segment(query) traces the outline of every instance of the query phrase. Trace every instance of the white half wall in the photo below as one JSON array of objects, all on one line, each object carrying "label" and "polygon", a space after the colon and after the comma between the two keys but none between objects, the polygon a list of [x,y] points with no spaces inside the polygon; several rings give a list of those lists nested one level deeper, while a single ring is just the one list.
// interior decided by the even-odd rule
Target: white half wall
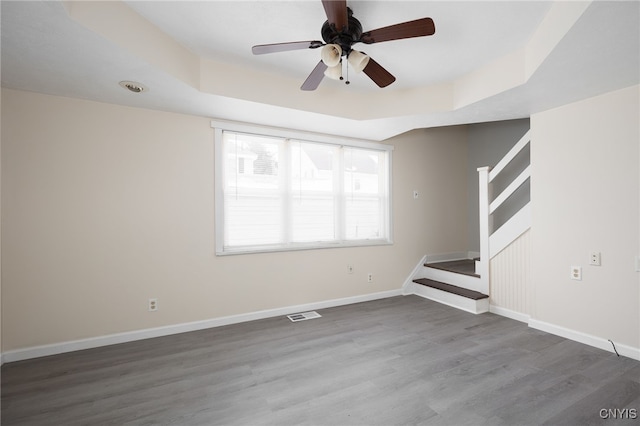
[{"label": "white half wall", "polygon": [[527,317],[530,315],[531,289],[531,271],[530,262],[531,258],[530,241],[531,229],[520,236],[496,256],[490,260],[490,302],[492,306],[492,312],[501,313],[500,308],[505,312],[516,312]]},{"label": "white half wall", "polygon": [[[533,168],[531,189],[532,209],[531,248],[532,252],[531,263],[533,287],[532,319],[537,323],[549,324],[638,349],[640,345],[640,273],[635,270],[634,258],[640,253],[639,205],[640,189],[639,171],[640,113],[639,105],[640,87],[634,86],[537,114],[531,117],[532,137],[531,155]],[[591,251],[601,252],[602,266],[588,265]],[[582,266],[582,281],[570,279],[570,266]]]}]

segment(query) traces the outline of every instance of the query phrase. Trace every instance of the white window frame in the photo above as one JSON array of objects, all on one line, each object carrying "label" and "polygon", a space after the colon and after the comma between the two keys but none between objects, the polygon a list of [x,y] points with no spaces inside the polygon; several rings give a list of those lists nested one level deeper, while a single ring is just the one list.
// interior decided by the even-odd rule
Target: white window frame
[{"label": "white window frame", "polygon": [[[358,139],[346,138],[314,133],[310,133],[280,128],[275,128],[241,123],[212,120],[210,125],[214,130],[214,150],[215,180],[214,184],[215,210],[215,234],[216,256],[226,255],[289,251],[332,248],[389,245],[393,244],[393,238],[392,163],[393,145]],[[387,190],[388,202],[386,207],[387,231],[387,236],[379,239],[355,240],[337,240],[329,242],[300,243],[294,245],[261,247],[263,246],[244,247],[236,249],[224,247],[224,193],[223,189],[224,161],[222,138],[224,131],[253,134],[262,136],[284,138],[317,143],[322,143],[340,146],[384,151],[388,157],[388,186]]]}]

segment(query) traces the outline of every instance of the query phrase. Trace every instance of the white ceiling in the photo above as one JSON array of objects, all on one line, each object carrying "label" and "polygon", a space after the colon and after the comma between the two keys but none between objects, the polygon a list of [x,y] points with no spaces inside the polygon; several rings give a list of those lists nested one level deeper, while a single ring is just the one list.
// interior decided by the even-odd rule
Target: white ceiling
[{"label": "white ceiling", "polygon": [[[379,140],[415,128],[519,118],[557,106],[640,82],[639,2],[594,2],[579,17],[539,65],[524,81],[458,105],[452,100],[447,107],[428,107],[430,95],[421,103],[420,94],[449,93],[459,99],[462,81],[484,69],[500,69],[501,60],[546,37],[538,30],[553,8],[553,2],[349,1],[349,5],[366,30],[428,16],[436,22],[435,36],[395,41],[360,47],[398,78],[395,84],[381,90],[363,74],[350,75],[350,86],[325,78],[316,92],[300,94],[298,88],[319,60],[319,50],[304,50],[252,56],[251,45],[306,40],[321,40],[320,27],[326,18],[320,1],[179,1],[126,1],[126,11],[143,17],[201,61],[211,61],[219,70],[228,69],[233,75],[205,76],[201,67],[200,85],[185,80],[151,57],[162,52],[141,53],[137,46],[153,35],[134,19],[118,21],[123,13],[104,16],[97,27],[70,15],[63,2],[1,2],[2,82],[3,87],[204,116]],[[150,89],[146,94],[134,95],[117,86],[120,80],[138,80]],[[141,36],[139,40],[123,42],[108,26]],[[206,88],[207,81],[220,82],[220,87]]]},{"label": "white ceiling", "polygon": [[[365,31],[429,16],[436,24],[435,36],[400,40],[370,45],[355,45],[356,50],[364,50],[397,77],[393,89],[408,88],[444,82],[465,74],[514,50],[527,41],[550,7],[551,2],[483,2],[349,1],[349,6]],[[175,2],[152,2],[126,1],[128,5],[186,47],[201,56],[215,58],[247,67],[257,67],[295,77],[302,83],[321,57],[319,50],[292,51],[255,57],[249,48],[253,45],[294,41],[321,40],[320,29],[326,17],[320,0],[305,1]],[[373,91],[380,90],[365,76],[352,76],[350,91],[355,87]]]}]

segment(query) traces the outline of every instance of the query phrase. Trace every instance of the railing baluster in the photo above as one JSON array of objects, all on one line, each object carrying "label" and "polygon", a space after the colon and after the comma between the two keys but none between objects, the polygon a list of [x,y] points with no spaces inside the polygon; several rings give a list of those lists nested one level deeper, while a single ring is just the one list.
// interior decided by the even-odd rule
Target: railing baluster
[{"label": "railing baluster", "polygon": [[491,170],[489,178],[489,182],[492,182],[502,171],[516,156],[530,141],[530,129],[522,137],[502,159],[498,163],[495,167]]},{"label": "railing baluster", "polygon": [[504,203],[509,196],[513,194],[521,185],[525,183],[530,176],[530,164],[521,174],[508,185],[505,189],[500,195],[496,197],[494,201],[490,203],[489,209],[489,213],[493,214],[498,207]]}]

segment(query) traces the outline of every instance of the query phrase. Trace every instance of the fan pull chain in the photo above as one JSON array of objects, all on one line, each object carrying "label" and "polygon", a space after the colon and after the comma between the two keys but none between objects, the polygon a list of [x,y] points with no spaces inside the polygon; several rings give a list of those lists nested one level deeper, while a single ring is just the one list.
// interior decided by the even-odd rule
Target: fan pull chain
[{"label": "fan pull chain", "polygon": [[345,84],[350,84],[349,78],[348,73],[349,75],[349,63],[350,62],[346,61],[346,79]]}]

